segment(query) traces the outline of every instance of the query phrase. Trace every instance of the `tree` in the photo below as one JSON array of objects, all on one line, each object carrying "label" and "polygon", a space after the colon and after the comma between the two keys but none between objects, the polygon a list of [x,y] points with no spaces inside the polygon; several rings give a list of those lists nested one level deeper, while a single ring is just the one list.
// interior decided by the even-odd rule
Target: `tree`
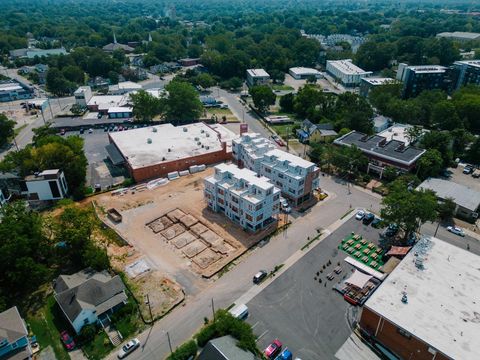
[{"label": "tree", "polygon": [[0,113],[0,148],[6,144],[9,140],[10,138],[14,136],[14,131],[15,121],[11,120],[9,120],[5,114]]},{"label": "tree", "polygon": [[80,67],[71,65],[67,66],[62,69],[62,73],[65,78],[65,79],[78,85],[82,85],[84,83],[85,79],[85,74],[83,70]]},{"label": "tree", "polygon": [[453,155],[451,141],[451,135],[447,132],[435,131],[431,131],[424,134],[421,140],[421,144],[426,150],[432,149],[436,149],[441,154],[443,161],[443,167],[448,167],[451,163],[453,159]]},{"label": "tree", "polygon": [[57,96],[65,95],[70,93],[74,87],[74,85],[66,79],[61,71],[57,68],[50,68],[47,73],[46,78],[46,86],[48,90]]},{"label": "tree", "polygon": [[52,258],[52,245],[47,237],[45,236],[42,217],[39,213],[30,211],[23,202],[16,202],[3,206],[0,210],[0,216],[2,220],[0,223],[0,250],[3,257],[0,263],[0,270],[2,274],[0,278],[0,300],[5,302],[10,305],[33,290],[47,279],[51,272],[49,268]]},{"label": "tree", "polygon": [[270,87],[265,85],[261,85],[259,86],[252,86],[249,90],[250,93],[255,106],[261,113],[265,113],[268,109],[270,105],[275,105],[276,96]]},{"label": "tree", "polygon": [[312,75],[311,75],[307,77],[306,83],[309,84],[314,84],[318,81],[317,80],[316,76]]},{"label": "tree", "polygon": [[86,112],[86,108],[76,103],[72,105],[70,109],[71,113],[77,116],[81,115]]},{"label": "tree", "polygon": [[144,121],[148,121],[152,120],[155,116],[160,115],[165,112],[165,103],[164,99],[157,98],[144,90],[140,90],[138,92],[130,94],[130,98],[132,102],[134,113],[135,118]]},{"label": "tree", "polygon": [[178,81],[171,81],[165,88],[169,94],[166,103],[166,117],[168,120],[181,121],[191,121],[197,119],[201,116],[203,108],[202,104],[199,99],[199,95],[191,84]]},{"label": "tree", "polygon": [[467,157],[470,162],[476,165],[480,165],[480,138],[477,138],[474,143],[470,146],[470,148],[467,153]]},{"label": "tree", "polygon": [[428,221],[434,221],[437,216],[437,200],[435,195],[432,191],[416,190],[409,190],[407,184],[399,179],[392,182],[389,186],[389,193],[382,200],[382,204],[381,215],[384,220],[390,223],[396,223],[404,232],[404,240],[406,241],[412,232],[416,231],[422,224]]},{"label": "tree", "polygon": [[355,56],[356,62],[360,67],[366,70],[371,71],[378,71],[388,67],[389,65],[389,61],[393,59],[394,53],[394,46],[389,43],[385,43],[374,41],[368,41],[360,46]]},{"label": "tree", "polygon": [[453,130],[457,128],[463,128],[463,123],[461,122],[454,105],[451,100],[445,100],[436,104],[433,109],[432,114],[432,118],[431,123],[439,128],[443,130]]},{"label": "tree", "polygon": [[443,167],[443,161],[442,157],[440,153],[437,149],[430,149],[425,152],[418,160],[416,165],[417,167],[417,174],[420,179],[425,179],[429,177],[434,177],[439,174]]},{"label": "tree", "polygon": [[452,198],[447,198],[443,200],[438,202],[437,209],[438,217],[440,221],[446,221],[451,220],[455,213],[456,208],[456,204]]},{"label": "tree", "polygon": [[417,143],[415,142],[419,139],[423,132],[423,130],[420,126],[416,125],[413,126],[406,129],[406,137],[409,141],[412,144]]},{"label": "tree", "polygon": [[295,97],[293,93],[288,93],[281,97],[280,98],[279,104],[282,112],[286,112],[289,113],[293,112],[294,108],[294,99]]},{"label": "tree", "polygon": [[212,76],[206,73],[201,73],[194,77],[193,81],[195,85],[198,85],[205,89],[211,87],[215,85],[215,81]]}]

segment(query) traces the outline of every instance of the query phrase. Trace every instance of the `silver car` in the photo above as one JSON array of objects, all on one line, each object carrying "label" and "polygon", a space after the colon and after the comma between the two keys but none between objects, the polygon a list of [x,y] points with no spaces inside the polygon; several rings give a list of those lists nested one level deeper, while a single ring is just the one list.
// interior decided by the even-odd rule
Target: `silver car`
[{"label": "silver car", "polygon": [[140,341],[136,338],[133,339],[129,341],[123,346],[122,347],[117,356],[120,359],[122,359],[128,355],[140,346]]}]

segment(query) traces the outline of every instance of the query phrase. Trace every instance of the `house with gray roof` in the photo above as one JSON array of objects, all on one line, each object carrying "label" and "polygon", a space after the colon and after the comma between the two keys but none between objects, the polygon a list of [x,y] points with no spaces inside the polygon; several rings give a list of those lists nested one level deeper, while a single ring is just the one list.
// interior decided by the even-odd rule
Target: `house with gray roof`
[{"label": "house with gray roof", "polygon": [[480,192],[470,187],[446,180],[435,178],[429,178],[420,184],[417,188],[417,190],[421,189],[434,191],[440,200],[444,200],[448,198],[452,199],[456,203],[455,215],[458,216],[471,219],[476,219],[480,210]]},{"label": "house with gray roof", "polygon": [[60,275],[54,282],[55,299],[67,319],[78,335],[84,325],[99,323],[102,326],[109,323],[111,314],[127,302],[127,296],[125,292],[125,287],[120,277],[117,275],[113,277],[107,272],[97,272],[91,269],[86,269],[71,275]]},{"label": "house with gray roof", "polygon": [[237,340],[231,336],[227,335],[222,337],[210,340],[199,355],[198,360],[256,360],[255,355],[248,351],[241,349],[237,346]]},{"label": "house with gray roof", "polygon": [[330,139],[335,138],[338,134],[334,129],[333,124],[327,123],[318,124],[314,124],[307,119],[302,122],[301,127],[297,130],[297,134],[298,138],[302,143],[309,142],[324,142]]},{"label": "house with gray roof", "polygon": [[19,360],[30,359],[32,355],[32,351],[30,345],[28,337],[28,331],[26,325],[19,312],[16,306],[14,306],[0,314],[0,359],[5,360]]}]

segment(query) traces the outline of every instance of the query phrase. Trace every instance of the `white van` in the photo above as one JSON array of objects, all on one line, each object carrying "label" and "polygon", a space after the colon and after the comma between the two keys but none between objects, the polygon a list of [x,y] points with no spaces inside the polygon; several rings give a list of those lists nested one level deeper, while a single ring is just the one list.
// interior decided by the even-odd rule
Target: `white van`
[{"label": "white van", "polygon": [[248,316],[248,308],[245,304],[242,304],[238,305],[229,310],[229,313],[234,317],[238,319],[245,320]]}]

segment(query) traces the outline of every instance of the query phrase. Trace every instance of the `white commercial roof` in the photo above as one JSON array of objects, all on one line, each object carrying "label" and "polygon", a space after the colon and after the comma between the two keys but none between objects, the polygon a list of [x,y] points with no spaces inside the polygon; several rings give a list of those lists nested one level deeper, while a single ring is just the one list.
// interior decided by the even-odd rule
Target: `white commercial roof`
[{"label": "white commercial roof", "polygon": [[379,136],[383,136],[388,140],[386,141],[397,140],[403,142],[407,147],[410,143],[410,140],[407,133],[408,129],[413,128],[413,126],[412,125],[400,124],[393,124],[393,125],[386,129],[378,133]]},{"label": "white commercial roof", "polygon": [[0,91],[9,91],[22,90],[22,88],[18,83],[12,82],[10,83],[6,83],[0,84]]},{"label": "white commercial roof", "polygon": [[159,164],[165,162],[192,157],[212,152],[220,151],[222,147],[219,137],[219,133],[203,123],[196,123],[177,127],[170,124],[166,124],[129,130],[121,132],[115,132],[108,134],[124,157],[133,169]]},{"label": "white commercial roof", "polygon": [[107,109],[113,107],[119,107],[128,103],[128,95],[94,95],[96,96],[92,96],[87,105],[90,106],[94,105],[98,105],[99,107]]},{"label": "white commercial roof", "polygon": [[223,164],[216,165],[215,168],[223,172],[224,171],[231,173],[234,178],[238,179],[242,179],[246,181],[252,185],[254,185],[264,190],[267,190],[274,187],[274,186],[269,179],[263,176],[259,177],[255,172],[245,168],[240,169],[236,165],[232,164],[228,164],[222,163]]},{"label": "white commercial roof", "polygon": [[317,75],[321,74],[321,72],[313,68],[299,67],[293,67],[289,69],[289,71],[295,74],[300,76]]},{"label": "white commercial roof", "polygon": [[269,156],[275,156],[280,161],[287,161],[291,163],[292,165],[301,167],[306,168],[310,168],[310,167],[315,165],[315,164],[309,161],[305,160],[300,157],[286,152],[278,149],[274,149],[269,151],[264,155]]},{"label": "white commercial roof", "polygon": [[349,75],[358,75],[369,74],[372,72],[368,72],[353,64],[351,59],[345,59],[343,60],[328,60],[327,63],[334,67],[338,70],[344,74]]},{"label": "white commercial roof", "polygon": [[428,189],[434,191],[440,199],[452,198],[456,204],[471,211],[476,211],[480,205],[480,192],[467,186],[456,183],[452,181],[444,180],[436,178],[429,178],[420,184],[416,189]]},{"label": "white commercial roof", "polygon": [[263,69],[247,69],[247,73],[251,76],[254,77],[269,77],[270,75]]},{"label": "white commercial roof", "polygon": [[391,78],[379,78],[369,77],[367,78],[362,78],[362,81],[364,81],[372,85],[382,85],[391,83],[395,82],[395,80]]},{"label": "white commercial roof", "polygon": [[131,107],[112,107],[108,109],[108,113],[115,113],[132,112],[133,110],[133,108]]},{"label": "white commercial roof", "polygon": [[472,40],[476,39],[480,37],[480,33],[466,32],[462,32],[456,31],[454,32],[443,32],[436,35],[439,37],[450,37],[457,38],[472,39]]},{"label": "white commercial roof", "polygon": [[[480,353],[480,343],[478,339],[480,331],[480,266],[480,257],[468,251],[432,237],[426,237],[421,239],[381,285],[365,303],[366,307],[423,341],[452,359],[477,360]],[[407,303],[402,303],[402,298],[405,293],[407,297]]]},{"label": "white commercial roof", "polygon": [[454,65],[464,65],[476,67],[480,67],[480,60],[466,60],[462,61],[458,61],[454,62]]}]

